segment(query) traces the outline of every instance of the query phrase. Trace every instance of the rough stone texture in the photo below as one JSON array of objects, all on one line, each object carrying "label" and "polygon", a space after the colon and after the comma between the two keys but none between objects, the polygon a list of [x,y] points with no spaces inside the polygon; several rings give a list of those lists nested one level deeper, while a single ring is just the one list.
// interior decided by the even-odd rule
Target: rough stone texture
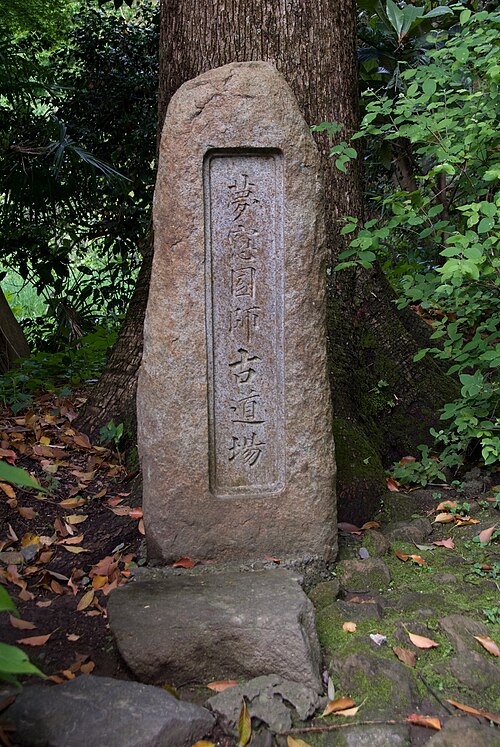
[{"label": "rough stone texture", "polygon": [[229,688],[208,700],[207,705],[222,717],[223,724],[231,733],[238,735],[238,723],[243,697],[246,701],[250,715],[264,722],[274,733],[279,734],[290,729],[292,725],[291,711],[284,703],[289,703],[296,711],[299,718],[305,720],[311,717],[319,707],[320,699],[316,692],[300,683],[285,680],[277,675],[269,675],[256,678],[244,684]]},{"label": "rough stone texture", "polygon": [[500,747],[500,729],[479,724],[474,719],[463,717],[456,717],[447,721],[441,731],[432,736],[430,740],[426,743],[426,747]]},{"label": "rough stone texture", "polygon": [[[154,205],[155,251],[145,328],[144,353],[138,388],[138,440],[143,469],[145,526],[150,561],[171,562],[184,555],[202,560],[310,554],[332,559],[336,553],[333,438],[326,352],[324,228],[318,152],[288,85],[270,62],[233,63],[205,73],[182,86],[171,100],[163,132]],[[239,413],[246,397],[246,413]]]},{"label": "rough stone texture", "polygon": [[310,591],[308,595],[315,607],[318,611],[334,603],[339,593],[340,587],[338,579],[330,579],[332,580],[322,582],[318,584]]},{"label": "rough stone texture", "polygon": [[387,553],[390,548],[390,544],[387,538],[380,532],[374,529],[370,529],[365,532],[363,539],[363,547],[367,549],[371,557],[381,557]]},{"label": "rough stone texture", "polygon": [[340,732],[336,738],[335,747],[407,747],[411,744],[410,737],[410,728],[404,725],[382,725],[362,726],[355,726]]},{"label": "rough stone texture", "polygon": [[496,662],[487,660],[484,656],[473,651],[469,651],[464,655],[452,658],[448,663],[441,665],[440,670],[436,666],[436,670],[446,673],[450,673],[460,682],[471,690],[479,694],[483,693],[491,688],[500,694],[500,668]]},{"label": "rough stone texture", "polygon": [[478,652],[484,652],[484,648],[474,638],[474,636],[489,636],[490,632],[486,625],[470,617],[458,614],[452,614],[440,619],[439,624],[442,630],[450,641],[458,654],[467,654],[470,649],[474,649]]},{"label": "rough stone texture", "polygon": [[321,692],[320,665],[321,656],[315,626],[314,607],[300,587],[293,573],[282,569],[240,573],[232,571],[210,574],[191,575],[187,573],[180,575],[152,571],[134,582],[111,592],[108,605],[110,624],[120,651],[127,664],[140,680],[155,683],[169,682],[177,686],[189,681],[206,683],[211,680],[242,677],[246,678],[275,673]]},{"label": "rough stone texture", "polygon": [[368,692],[379,693],[384,693],[383,699],[375,697],[363,707],[365,716],[379,712],[388,713],[399,711],[406,714],[412,712],[407,709],[414,707],[418,704],[418,689],[412,673],[407,667],[398,661],[392,661],[373,654],[352,654],[344,659],[333,659],[331,663],[331,669],[341,683],[343,691],[350,693],[355,697],[356,693],[363,689]]},{"label": "rough stone texture", "polygon": [[366,592],[372,590],[377,590],[385,587],[391,582],[391,576],[388,567],[381,559],[373,558],[369,558],[364,560],[346,560],[337,564],[337,571],[341,588],[347,592]]},{"label": "rough stone texture", "polygon": [[432,533],[432,526],[429,520],[424,518],[420,518],[409,522],[407,521],[398,522],[388,525],[384,532],[389,541],[398,540],[420,544]]},{"label": "rough stone texture", "polygon": [[74,680],[55,686],[41,685],[27,686],[17,697],[16,701],[3,716],[16,726],[16,744],[28,747],[87,747],[91,745],[101,745],[107,747],[189,747],[197,740],[209,734],[215,722],[213,715],[205,709],[193,704],[179,701],[164,690],[139,683],[82,675]]}]

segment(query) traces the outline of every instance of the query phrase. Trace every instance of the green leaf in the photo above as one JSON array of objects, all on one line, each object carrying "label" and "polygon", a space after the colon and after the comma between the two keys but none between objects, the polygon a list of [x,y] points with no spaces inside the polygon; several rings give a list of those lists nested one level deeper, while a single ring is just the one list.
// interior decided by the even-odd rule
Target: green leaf
[{"label": "green leaf", "polygon": [[245,747],[250,740],[252,735],[251,722],[251,718],[245,700],[243,700],[242,706],[238,722],[238,735],[239,739],[238,743],[238,747]]},{"label": "green leaf", "polygon": [[473,12],[469,9],[465,9],[467,10],[463,10],[460,14],[459,21],[462,26],[466,24],[470,18]]},{"label": "green leaf", "polygon": [[19,614],[17,609],[14,603],[9,594],[3,586],[0,586],[0,612],[8,611],[18,616]]},{"label": "green leaf", "polygon": [[491,231],[494,227],[495,223],[494,219],[489,217],[485,217],[481,219],[477,228],[477,233],[482,234]]},{"label": "green leaf", "polygon": [[386,0],[386,10],[387,16],[391,25],[397,33],[398,38],[400,37],[404,22],[404,15],[393,0]]},{"label": "green leaf", "polygon": [[0,480],[4,480],[19,486],[22,487],[34,488],[40,491],[47,492],[42,486],[23,469],[13,466],[4,461],[0,461]]},{"label": "green leaf", "polygon": [[453,13],[452,9],[445,6],[439,6],[426,13],[422,18],[427,19],[442,16],[448,14]]},{"label": "green leaf", "polygon": [[423,83],[423,87],[422,85],[423,90],[427,95],[431,96],[435,93],[437,86],[436,81],[433,79],[426,79]]},{"label": "green leaf", "polygon": [[20,648],[0,642],[0,678],[4,675],[27,674],[34,674],[44,677],[43,673],[34,665],[30,662],[28,656]]}]

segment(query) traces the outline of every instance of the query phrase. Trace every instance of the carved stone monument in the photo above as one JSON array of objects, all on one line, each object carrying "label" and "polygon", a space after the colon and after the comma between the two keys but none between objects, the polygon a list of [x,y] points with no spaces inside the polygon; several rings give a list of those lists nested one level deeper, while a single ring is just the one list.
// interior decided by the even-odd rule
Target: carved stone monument
[{"label": "carved stone monument", "polygon": [[336,555],[334,461],[326,351],[322,196],[316,147],[287,83],[270,63],[235,63],[206,73],[180,87],[170,103],[162,137],[154,207],[155,249],[138,394],[139,445],[144,481],[143,505],[149,561],[159,566],[186,556],[199,561],[219,561],[188,570],[165,568],[139,569],[135,581],[112,592],[108,605],[109,620],[119,649],[133,673],[144,682],[181,684],[190,681],[276,674],[321,692],[321,658],[312,604],[300,587],[300,574],[281,568],[267,568],[266,557],[327,559]]},{"label": "carved stone monument", "polygon": [[162,136],[154,204],[155,251],[145,329],[144,354],[138,386],[138,440],[144,480],[144,513],[149,560],[167,564],[183,556],[207,560],[314,555],[325,559],[336,555],[334,463],[329,386],[327,374],[325,318],[325,264],[322,196],[318,151],[289,86],[271,64],[262,62],[236,63],[211,71],[183,85],[171,100]]}]

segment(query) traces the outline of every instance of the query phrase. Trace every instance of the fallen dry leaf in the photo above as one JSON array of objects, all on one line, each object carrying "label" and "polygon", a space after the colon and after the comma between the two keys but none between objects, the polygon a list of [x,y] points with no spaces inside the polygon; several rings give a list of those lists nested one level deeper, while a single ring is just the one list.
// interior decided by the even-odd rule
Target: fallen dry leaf
[{"label": "fallen dry leaf", "polygon": [[355,632],[357,627],[356,623],[352,622],[348,621],[350,622],[344,622],[342,626],[343,630],[346,632],[350,633],[354,633]]},{"label": "fallen dry leaf", "polygon": [[483,717],[497,724],[500,724],[500,716],[493,714],[482,709],[478,709],[447,698],[447,702],[459,709],[467,713]]},{"label": "fallen dry leaf", "polygon": [[140,508],[133,508],[129,513],[130,518],[137,519],[138,519],[142,518],[143,514],[142,509]]},{"label": "fallen dry leaf", "polygon": [[495,641],[491,638],[487,636],[474,636],[475,639],[491,654],[495,656],[500,656],[500,650],[498,646]]},{"label": "fallen dry leaf", "polygon": [[348,709],[355,705],[355,701],[351,698],[347,697],[340,697],[332,701],[329,701],[322,715],[323,716],[327,716],[333,713],[335,713],[341,710]]},{"label": "fallen dry leaf", "polygon": [[72,525],[78,524],[83,522],[87,520],[88,516],[89,515],[71,515],[63,517],[64,521]]},{"label": "fallen dry leaf", "polygon": [[71,497],[73,498],[68,498],[62,501],[58,504],[60,507],[69,509],[76,508],[82,506],[85,502],[84,498]]},{"label": "fallen dry leaf", "polygon": [[84,552],[88,552],[88,550],[80,546],[74,546],[62,545],[62,547],[66,550],[75,554],[84,553]]},{"label": "fallen dry leaf", "polygon": [[450,523],[455,521],[455,518],[453,514],[446,512],[442,512],[444,513],[439,513],[435,518],[433,523]]},{"label": "fallen dry leaf", "polygon": [[95,664],[92,660],[87,663],[83,664],[82,665],[80,669],[82,673],[86,674],[90,674],[95,668]]},{"label": "fallen dry leaf", "polygon": [[32,646],[41,646],[45,644],[53,633],[48,633],[50,634],[40,636],[36,636],[20,639],[16,641],[19,645],[20,644]]},{"label": "fallen dry leaf", "polygon": [[13,487],[10,485],[6,483],[0,483],[0,489],[11,499],[15,499],[16,497],[16,493]]},{"label": "fallen dry leaf", "polygon": [[491,541],[492,536],[496,529],[497,529],[497,525],[496,524],[491,527],[483,530],[482,530],[479,535],[479,539],[481,544],[485,544]]},{"label": "fallen dry leaf", "polygon": [[399,492],[400,487],[400,483],[396,480],[390,477],[386,479],[386,484],[389,491],[394,492]]},{"label": "fallen dry leaf", "polygon": [[141,518],[139,521],[137,526],[139,533],[145,536],[145,533],[144,520]]},{"label": "fallen dry leaf", "polygon": [[202,741],[198,741],[191,746],[194,747],[215,747],[215,745],[213,742],[209,742],[205,740],[200,740]]},{"label": "fallen dry leaf", "polygon": [[441,728],[441,724],[439,719],[437,718],[428,717],[417,714],[412,714],[407,717],[407,721],[412,724],[425,727],[439,731]]},{"label": "fallen dry leaf", "polygon": [[361,708],[362,704],[359,706],[357,706],[349,709],[338,711],[334,715],[341,716],[355,716]]},{"label": "fallen dry leaf", "polygon": [[264,555],[264,560],[267,562],[272,562],[278,564],[280,564],[280,559],[276,557],[268,555]]},{"label": "fallen dry leaf", "polygon": [[416,458],[412,456],[406,456],[401,458],[399,463],[402,465],[409,464],[407,463],[412,463],[416,461]]},{"label": "fallen dry leaf", "polygon": [[88,437],[84,434],[78,434],[74,436],[73,440],[76,445],[81,447],[82,448],[87,449],[91,449],[93,448]]},{"label": "fallen dry leaf", "polygon": [[183,557],[176,561],[173,565],[174,568],[179,567],[186,569],[191,569],[195,567],[197,563],[197,561],[187,557]]},{"label": "fallen dry leaf", "polygon": [[310,747],[309,743],[308,743],[301,739],[294,739],[293,737],[289,736],[287,738],[287,747]]},{"label": "fallen dry leaf", "polygon": [[17,509],[18,512],[24,519],[29,520],[34,518],[39,515],[38,514],[33,508],[28,507],[24,507],[18,506]]},{"label": "fallen dry leaf", "polygon": [[67,634],[67,640],[74,642],[80,639],[81,636],[80,635],[72,634]]},{"label": "fallen dry leaf", "polygon": [[92,602],[94,598],[94,591],[95,590],[91,589],[85,593],[80,600],[77,606],[77,610],[82,611],[89,607]]},{"label": "fallen dry leaf", "polygon": [[214,681],[207,684],[206,687],[216,692],[222,692],[228,688],[235,686],[238,684],[236,680],[227,680],[223,681]]},{"label": "fallen dry leaf", "polygon": [[365,523],[364,523],[361,528],[363,530],[372,529],[370,528],[376,529],[380,527],[380,523],[376,521],[369,521]]},{"label": "fallen dry leaf", "polygon": [[441,511],[445,511],[448,509],[454,508],[458,505],[456,501],[450,500],[446,500],[442,502],[437,506],[436,511],[440,512]]},{"label": "fallen dry leaf", "polygon": [[47,600],[43,601],[38,601],[36,602],[36,606],[43,608],[48,607],[52,605],[52,600]]},{"label": "fallen dry leaf", "polygon": [[238,722],[238,735],[239,739],[238,743],[238,747],[245,747],[251,739],[252,734],[251,719],[245,700],[243,700]]},{"label": "fallen dry leaf", "polygon": [[9,615],[10,622],[13,627],[22,630],[31,630],[36,628],[36,625],[34,623],[17,618]]},{"label": "fallen dry leaf", "polygon": [[350,533],[359,533],[361,532],[361,528],[355,525],[345,522],[341,522],[336,526],[343,531]]},{"label": "fallen dry leaf", "polygon": [[426,637],[414,634],[407,631],[409,637],[412,643],[417,647],[423,649],[427,649],[439,646],[440,644]]},{"label": "fallen dry leaf", "polygon": [[462,526],[466,526],[471,525],[478,524],[481,522],[477,519],[476,519],[469,517],[464,517],[461,519],[457,520],[456,525],[457,527]]},{"label": "fallen dry leaf", "polygon": [[436,546],[440,546],[445,547],[449,549],[454,549],[455,547],[454,542],[452,538],[447,538],[449,539],[434,541],[432,544]]},{"label": "fallen dry leaf", "polygon": [[408,666],[413,667],[416,665],[416,653],[409,650],[401,647],[395,646],[392,650],[399,660]]}]

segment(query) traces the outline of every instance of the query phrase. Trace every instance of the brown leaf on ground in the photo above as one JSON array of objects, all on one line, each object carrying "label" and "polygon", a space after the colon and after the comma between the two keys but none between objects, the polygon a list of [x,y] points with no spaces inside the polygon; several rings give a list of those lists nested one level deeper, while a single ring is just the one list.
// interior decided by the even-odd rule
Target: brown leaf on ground
[{"label": "brown leaf on ground", "polygon": [[176,561],[173,565],[174,568],[178,567],[186,569],[190,569],[194,568],[197,564],[197,561],[187,557],[183,557]]},{"label": "brown leaf on ground", "polygon": [[339,522],[337,526],[343,531],[350,533],[359,533],[361,532],[361,528],[355,525],[351,524],[347,522]]},{"label": "brown leaf on ground", "polygon": [[496,530],[497,529],[497,525],[496,524],[491,527],[483,530],[482,530],[479,535],[479,539],[481,544],[487,543],[490,542],[493,534]]},{"label": "brown leaf on ground", "polygon": [[130,510],[129,514],[130,518],[134,519],[138,519],[142,518],[143,514],[142,509],[140,508],[134,508]]},{"label": "brown leaf on ground", "polygon": [[75,554],[84,553],[89,551],[80,546],[72,546],[62,545],[63,549],[64,549]]},{"label": "brown leaf on ground", "polygon": [[329,702],[326,707],[321,716],[327,716],[333,713],[343,710],[348,709],[355,705],[355,701],[349,697],[341,697]]},{"label": "brown leaf on ground", "polygon": [[141,518],[138,523],[138,529],[139,533],[145,536],[145,533],[144,520]]},{"label": "brown leaf on ground", "polygon": [[224,681],[214,681],[207,684],[206,687],[216,692],[222,692],[225,690],[238,684],[236,680],[226,680]]},{"label": "brown leaf on ground", "polygon": [[393,478],[390,477],[386,479],[386,484],[389,491],[394,492],[399,492],[400,488],[401,487],[399,482]]},{"label": "brown leaf on ground", "polygon": [[449,509],[455,508],[458,505],[456,501],[450,500],[445,500],[440,503],[436,508],[437,513],[438,512],[443,511],[448,511],[449,513]]},{"label": "brown leaf on ground", "polygon": [[89,661],[81,666],[81,672],[84,674],[90,674],[95,668],[95,664],[93,661]]},{"label": "brown leaf on ground", "polygon": [[424,716],[417,714],[412,714],[407,717],[407,721],[412,724],[436,730],[441,730],[441,723],[439,719],[431,717]]},{"label": "brown leaf on ground", "polygon": [[466,526],[471,525],[478,524],[481,522],[477,519],[476,519],[469,517],[464,517],[462,518],[457,520],[456,525],[457,527],[462,526]]},{"label": "brown leaf on ground", "polygon": [[472,715],[475,715],[483,717],[497,724],[500,724],[500,716],[493,714],[482,709],[478,709],[461,703],[451,699],[447,699],[448,703],[461,710]]},{"label": "brown leaf on ground", "polygon": [[432,545],[445,547],[449,549],[454,549],[455,547],[454,542],[452,538],[447,538],[449,539],[440,540],[432,542]]},{"label": "brown leaf on ground", "polygon": [[407,631],[409,637],[412,643],[417,647],[423,649],[427,649],[439,646],[439,643],[436,642],[429,638],[411,633]]},{"label": "brown leaf on ground", "polygon": [[13,487],[10,485],[6,483],[0,483],[0,489],[11,499],[15,499],[16,497],[16,493]]},{"label": "brown leaf on ground", "polygon": [[500,650],[498,646],[495,641],[491,638],[487,636],[474,636],[475,639],[491,654],[495,656],[500,656]]},{"label": "brown leaf on ground", "polygon": [[33,646],[35,647],[44,645],[49,639],[52,633],[48,633],[50,634],[40,636],[36,636],[19,639],[16,642],[19,644]]},{"label": "brown leaf on ground", "polygon": [[91,589],[85,593],[80,600],[77,606],[77,611],[82,611],[86,609],[92,604],[94,597],[94,591],[95,590]]},{"label": "brown leaf on ground", "polygon": [[402,465],[409,464],[407,463],[412,463],[416,461],[416,458],[412,456],[406,456],[401,458],[399,463]]},{"label": "brown leaf on ground", "polygon": [[344,632],[353,633],[355,632],[357,627],[356,623],[349,621],[343,623],[342,628]]},{"label": "brown leaf on ground", "polygon": [[392,650],[399,660],[408,666],[413,667],[416,665],[416,653],[409,650],[401,647],[395,646]]},{"label": "brown leaf on ground", "polygon": [[76,508],[82,506],[86,501],[82,498],[72,497],[62,501],[58,504],[60,507],[69,509]]},{"label": "brown leaf on ground", "polygon": [[446,512],[442,512],[444,513],[439,513],[435,518],[433,523],[451,523],[455,521],[455,518],[453,514]]},{"label": "brown leaf on ground", "polygon": [[33,622],[23,620],[9,615],[9,619],[12,626],[17,629],[24,630],[31,630],[36,628],[36,626]]},{"label": "brown leaf on ground", "polygon": [[361,528],[363,530],[373,529],[377,529],[381,526],[379,522],[375,521],[368,521],[363,524]]}]

